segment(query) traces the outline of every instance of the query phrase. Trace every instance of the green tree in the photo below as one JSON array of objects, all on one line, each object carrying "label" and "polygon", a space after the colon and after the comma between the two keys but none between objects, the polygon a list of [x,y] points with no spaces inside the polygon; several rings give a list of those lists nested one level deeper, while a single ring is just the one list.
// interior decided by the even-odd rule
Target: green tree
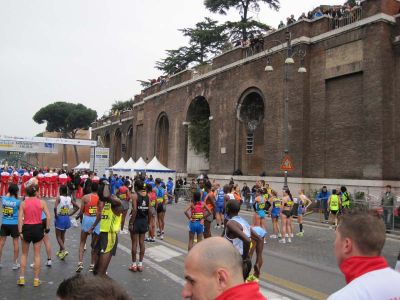
[{"label": "green tree", "polygon": [[196,54],[191,47],[181,47],[175,50],[166,50],[167,57],[161,60],[156,62],[156,69],[163,71],[164,74],[171,75],[187,69],[192,62],[196,61]]},{"label": "green tree", "polygon": [[[40,125],[46,122],[46,131],[51,132],[59,132],[63,138],[68,138],[75,139],[77,133],[79,129],[88,129],[91,123],[95,121],[97,117],[97,112],[81,104],[77,104],[64,102],[55,102],[44,107],[37,111],[33,117],[33,120]],[[74,147],[76,163],[79,164],[79,157],[76,145]],[[64,144],[64,162],[66,162],[66,148]]]},{"label": "green tree", "polygon": [[[211,11],[211,12],[226,15],[227,11],[232,8],[236,8],[239,12],[241,18],[240,22],[234,22],[226,23],[228,29],[234,25],[235,31],[240,30],[242,39],[246,40],[248,36],[248,28],[257,28],[261,31],[265,30],[265,24],[258,22],[253,21],[252,18],[249,15],[250,12],[256,12],[260,11],[260,4],[267,4],[271,9],[278,10],[279,8],[279,0],[204,0],[205,7]],[[251,27],[249,24],[252,20],[253,22]]]},{"label": "green tree", "polygon": [[132,99],[125,101],[115,101],[112,105],[112,111],[119,111],[121,112],[129,109],[132,108],[134,100]]},{"label": "green tree", "polygon": [[184,36],[188,37],[191,51],[194,55],[192,59],[201,64],[202,64],[212,55],[220,53],[223,48],[228,40],[228,37],[223,26],[217,24],[219,22],[206,17],[203,21],[196,23],[195,28],[188,28],[180,29]]}]

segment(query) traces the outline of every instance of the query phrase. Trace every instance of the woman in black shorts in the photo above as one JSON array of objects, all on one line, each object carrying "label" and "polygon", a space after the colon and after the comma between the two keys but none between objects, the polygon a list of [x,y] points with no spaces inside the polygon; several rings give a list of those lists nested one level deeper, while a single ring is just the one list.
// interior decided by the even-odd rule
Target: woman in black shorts
[{"label": "woman in black shorts", "polygon": [[[44,201],[37,198],[39,188],[37,184],[30,184],[25,189],[27,196],[20,206],[18,218],[18,229],[22,242],[22,253],[21,260],[20,277],[17,282],[18,285],[23,286],[25,285],[25,280],[24,276],[25,272],[30,243],[33,243],[34,251],[34,288],[40,285],[39,275],[40,271],[40,254],[41,242],[44,236],[44,230],[47,234],[50,230],[50,214],[47,205]],[[46,227],[43,231],[42,218],[42,212],[44,212],[46,216]]]},{"label": "woman in black shorts", "polygon": [[[138,271],[141,272],[143,271],[143,260],[145,252],[145,235],[149,228],[150,220],[150,213],[149,215],[150,204],[149,197],[146,190],[145,184],[141,180],[137,180],[135,184],[135,188],[136,192],[132,194],[132,211],[131,218],[129,222],[129,229],[131,237],[132,245],[131,253],[132,255],[132,264],[128,269],[134,272]],[[139,255],[139,260],[140,261],[136,262],[137,247],[138,241],[140,250]]]},{"label": "woman in black shorts", "polygon": [[287,242],[291,243],[291,238],[293,237],[292,228],[292,208],[294,204],[292,196],[289,190],[285,190],[283,191],[282,204],[281,219],[282,239],[278,241],[281,243],[286,243],[286,238],[288,238]]}]

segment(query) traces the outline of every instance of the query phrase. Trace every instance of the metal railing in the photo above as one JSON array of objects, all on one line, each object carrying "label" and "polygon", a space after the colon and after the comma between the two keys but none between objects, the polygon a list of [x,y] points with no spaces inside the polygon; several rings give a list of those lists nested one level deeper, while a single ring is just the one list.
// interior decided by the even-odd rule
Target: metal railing
[{"label": "metal railing", "polygon": [[344,11],[342,16],[340,18],[336,17],[333,17],[330,21],[330,27],[331,29],[335,29],[343,27],[358,21],[361,20],[362,16],[362,8],[360,7],[355,7],[349,11]]}]

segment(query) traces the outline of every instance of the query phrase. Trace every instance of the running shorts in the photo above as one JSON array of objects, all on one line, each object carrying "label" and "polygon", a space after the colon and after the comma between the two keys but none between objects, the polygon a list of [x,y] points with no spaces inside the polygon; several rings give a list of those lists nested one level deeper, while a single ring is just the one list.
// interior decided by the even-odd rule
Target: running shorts
[{"label": "running shorts", "polygon": [[153,205],[152,207],[151,205],[150,210],[149,212],[152,217],[155,217],[157,214],[156,209]]},{"label": "running shorts", "polygon": [[205,222],[206,221],[210,223],[213,222],[214,218],[214,216],[215,215],[211,214],[209,215],[205,218]]},{"label": "running shorts", "polygon": [[336,215],[338,212],[338,210],[330,210],[330,213]]},{"label": "running shorts", "polygon": [[189,230],[189,232],[195,234],[203,234],[204,232],[204,225],[199,221],[189,221],[189,226],[188,224]]},{"label": "running shorts", "polygon": [[157,213],[161,213],[165,211],[164,210],[163,203],[157,203],[156,209]]},{"label": "running shorts", "polygon": [[277,218],[275,219],[279,218],[280,214],[280,209],[278,208],[273,208],[271,212],[271,218]]},{"label": "running shorts", "polygon": [[0,236],[10,236],[13,238],[17,238],[19,237],[18,226],[19,225],[3,224],[2,223],[0,230]]},{"label": "running shorts", "polygon": [[224,203],[218,203],[217,201],[216,206],[215,210],[216,208],[216,213],[218,213],[223,214],[224,212]]},{"label": "running shorts", "polygon": [[305,212],[305,208],[300,206],[299,206],[297,214],[299,216],[303,216]]},{"label": "running shorts", "polygon": [[44,231],[46,228],[47,219],[45,218],[43,219],[42,220],[42,225]]},{"label": "running shorts", "polygon": [[260,210],[256,211],[258,216],[262,219],[264,219],[266,216],[266,214],[264,210]]},{"label": "running shorts", "polygon": [[[96,217],[94,216],[88,216],[84,214],[83,217],[82,223],[81,228],[82,226],[82,231],[87,233],[89,230],[93,225],[96,219]],[[93,232],[94,233],[98,235],[100,234],[100,221],[95,228]]]},{"label": "running shorts", "polygon": [[259,226],[256,226],[252,228],[253,230],[260,238],[264,238],[267,233],[263,228]]},{"label": "running shorts", "polygon": [[64,231],[70,228],[71,227],[71,223],[70,219],[68,215],[58,215],[55,219],[54,224],[56,229]]},{"label": "running shorts", "polygon": [[288,218],[292,216],[291,211],[285,210],[283,210],[282,213],[284,215]]},{"label": "running shorts", "polygon": [[129,201],[123,200],[121,200],[122,206],[122,207],[124,211],[129,210]]},{"label": "running shorts", "polygon": [[136,218],[134,224],[133,223],[133,228],[132,233],[137,234],[145,234],[149,229],[148,223],[148,219],[146,218]]},{"label": "running shorts", "polygon": [[35,243],[39,242],[43,239],[44,235],[43,225],[41,224],[24,224],[22,228],[22,233],[24,241],[28,243]]},{"label": "running shorts", "polygon": [[109,253],[111,253],[111,255],[115,256],[117,248],[118,242],[118,238],[117,233],[113,232],[100,232],[99,238],[95,249],[97,250],[98,255]]}]

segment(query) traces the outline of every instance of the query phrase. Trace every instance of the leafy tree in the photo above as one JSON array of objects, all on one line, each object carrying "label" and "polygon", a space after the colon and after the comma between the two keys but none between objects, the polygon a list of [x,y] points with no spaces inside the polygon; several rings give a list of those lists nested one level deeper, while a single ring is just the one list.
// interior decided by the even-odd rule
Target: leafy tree
[{"label": "leafy tree", "polygon": [[168,75],[172,75],[181,71],[187,69],[192,62],[196,61],[196,54],[191,47],[181,47],[175,50],[166,50],[167,57],[161,60],[156,62],[156,68],[162,71]]},{"label": "leafy tree", "polygon": [[192,51],[195,55],[195,61],[202,64],[212,55],[218,54],[222,50],[226,43],[228,39],[227,35],[223,26],[217,24],[219,22],[206,17],[204,21],[196,23],[195,28],[188,28],[180,29],[184,36],[189,37],[189,43]]},{"label": "leafy tree", "polygon": [[151,86],[151,82],[150,80],[144,81],[146,80],[137,80],[140,84],[142,88],[146,89],[147,88]]},{"label": "leafy tree", "polygon": [[[250,12],[256,12],[260,11],[260,4],[264,3],[268,5],[270,9],[279,10],[279,0],[204,0],[205,7],[211,11],[211,12],[226,15],[227,11],[232,8],[236,8],[239,12],[241,20],[240,22],[231,22],[230,25],[238,25],[234,28],[241,31],[241,39],[246,40],[248,36],[249,22],[253,20],[249,15]],[[257,26],[261,31],[264,30],[266,25],[259,22],[255,22],[252,27],[256,28]],[[262,27],[258,27],[259,24],[262,24]],[[229,26],[226,27],[229,28]]]},{"label": "leafy tree", "polygon": [[[46,127],[46,131],[51,132],[59,132],[63,138],[69,138],[74,139],[79,129],[88,129],[91,123],[97,119],[97,112],[81,104],[77,104],[64,102],[55,102],[44,107],[37,111],[33,117],[34,121],[39,124],[47,123]],[[79,162],[79,157],[76,146],[74,146],[75,156],[77,165]],[[65,144],[64,147],[64,163],[66,160]]]},{"label": "leafy tree", "polygon": [[134,100],[132,99],[125,101],[115,101],[112,105],[112,111],[119,111],[121,112],[129,109],[132,108]]}]

